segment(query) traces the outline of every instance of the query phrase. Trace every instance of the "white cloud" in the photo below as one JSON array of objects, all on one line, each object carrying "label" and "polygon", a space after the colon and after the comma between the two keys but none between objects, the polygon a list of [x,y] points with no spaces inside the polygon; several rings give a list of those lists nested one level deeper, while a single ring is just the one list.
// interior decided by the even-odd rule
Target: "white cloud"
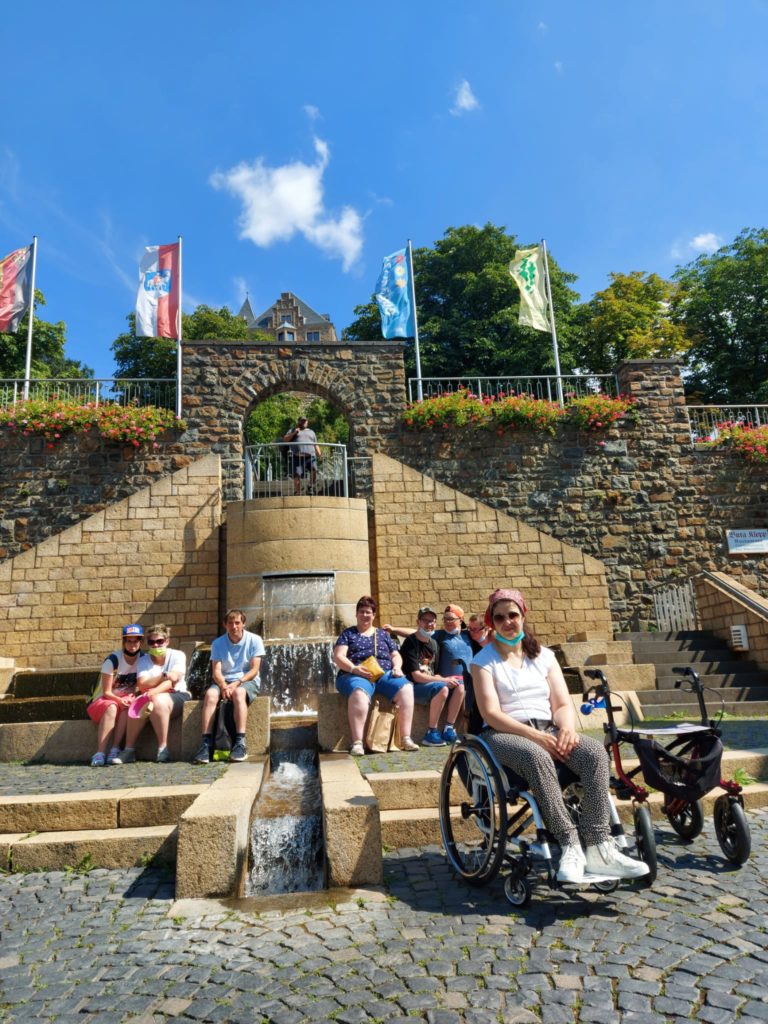
[{"label": "white cloud", "polygon": [[686,241],[677,240],[670,246],[670,257],[676,260],[688,259],[693,254],[712,253],[723,245],[723,239],[714,232],[703,232]]},{"label": "white cloud", "polygon": [[542,32],[546,32],[548,30],[548,26],[545,22],[541,21],[540,21],[537,26],[538,30]]},{"label": "white cloud", "polygon": [[479,108],[480,104],[473,92],[469,82],[464,78],[457,87],[453,106],[451,108],[450,113],[455,116],[459,116],[463,114]]},{"label": "white cloud", "polygon": [[297,232],[332,258],[341,258],[345,272],[358,260],[362,249],[362,216],[353,208],[347,205],[336,218],[326,210],[324,203],[323,176],[329,161],[329,148],[325,141],[315,137],[314,142],[317,158],[312,164],[297,161],[276,167],[267,167],[261,157],[251,164],[244,162],[229,170],[212,174],[209,181],[214,188],[226,190],[242,202],[243,207],[238,220],[241,238],[247,238],[260,247],[266,248],[279,241],[289,241]]},{"label": "white cloud", "polygon": [[693,237],[688,243],[688,247],[691,251],[701,253],[709,253],[713,252],[722,246],[723,242],[722,238],[713,232],[704,232]]},{"label": "white cloud", "polygon": [[319,109],[317,106],[310,104],[306,104],[303,108],[310,121],[314,121],[320,118],[321,114]]},{"label": "white cloud", "polygon": [[559,74],[562,74],[563,70],[563,65],[561,61],[555,61],[554,63],[554,67],[555,71]]}]

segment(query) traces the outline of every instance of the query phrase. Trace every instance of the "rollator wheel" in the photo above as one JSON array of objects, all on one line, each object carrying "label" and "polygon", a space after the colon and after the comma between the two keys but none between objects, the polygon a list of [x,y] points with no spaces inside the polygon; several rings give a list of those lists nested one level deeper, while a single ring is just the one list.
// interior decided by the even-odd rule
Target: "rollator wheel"
[{"label": "rollator wheel", "polygon": [[524,907],[529,903],[532,896],[532,887],[530,881],[525,877],[518,876],[513,873],[505,878],[504,889],[505,895],[507,899],[513,906]]},{"label": "rollator wheel", "polygon": [[649,887],[655,880],[657,876],[657,861],[655,836],[650,811],[646,805],[635,805],[634,812],[634,824],[637,852],[641,860],[649,866],[649,873],[640,880]]},{"label": "rollator wheel", "polygon": [[499,872],[505,853],[508,816],[502,781],[498,769],[482,746],[469,738],[454,745],[449,754],[442,773],[440,788],[439,817],[442,842],[448,858],[455,871],[469,884],[480,885],[490,882]]},{"label": "rollator wheel", "polygon": [[686,805],[681,812],[673,813],[667,812],[667,818],[675,831],[682,839],[691,840],[696,837],[702,832],[704,825],[704,813],[701,801],[697,800]]},{"label": "rollator wheel", "polygon": [[714,825],[717,838],[725,857],[733,864],[742,865],[748,860],[751,850],[751,835],[745,812],[738,800],[723,794],[716,801],[714,807]]}]

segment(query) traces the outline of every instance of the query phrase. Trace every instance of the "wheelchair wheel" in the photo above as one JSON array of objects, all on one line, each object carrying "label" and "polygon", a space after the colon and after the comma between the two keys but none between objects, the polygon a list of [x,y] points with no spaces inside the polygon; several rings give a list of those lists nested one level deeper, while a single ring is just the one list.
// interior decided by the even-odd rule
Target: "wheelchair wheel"
[{"label": "wheelchair wheel", "polygon": [[562,791],[563,800],[570,817],[577,829],[581,826],[581,808],[583,797],[583,784],[579,781],[575,781],[565,786]]},{"label": "wheelchair wheel", "polygon": [[697,800],[686,805],[681,812],[674,813],[666,812],[666,816],[676,833],[685,840],[691,840],[700,834],[704,826],[704,813],[701,801]]},{"label": "wheelchair wheel", "polygon": [[468,884],[481,885],[490,882],[499,872],[505,853],[508,815],[504,793],[500,772],[482,745],[468,738],[458,743],[451,749],[443,769],[440,787],[439,818],[443,845],[452,867]]},{"label": "wheelchair wheel", "polygon": [[642,880],[648,887],[656,880],[658,867],[657,862],[655,836],[650,812],[647,806],[640,804],[634,807],[634,824],[637,852],[641,860],[649,866],[649,872]]},{"label": "wheelchair wheel", "polygon": [[715,801],[713,818],[716,835],[723,853],[730,862],[737,865],[743,865],[750,856],[751,848],[751,834],[743,807],[736,799],[723,794]]},{"label": "wheelchair wheel", "polygon": [[532,895],[532,887],[530,881],[525,877],[512,873],[505,878],[504,887],[505,897],[513,906],[524,907],[529,903]]}]

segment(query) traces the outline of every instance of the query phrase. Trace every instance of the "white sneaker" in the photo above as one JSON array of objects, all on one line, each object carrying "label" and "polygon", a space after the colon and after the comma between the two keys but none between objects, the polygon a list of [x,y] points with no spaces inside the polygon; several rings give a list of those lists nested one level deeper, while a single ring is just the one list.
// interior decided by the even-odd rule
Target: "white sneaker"
[{"label": "white sneaker", "polygon": [[585,869],[585,856],[580,844],[568,844],[562,848],[560,863],[557,873],[557,881],[565,883],[579,883],[583,881]]},{"label": "white sneaker", "polygon": [[362,741],[355,741],[350,748],[349,753],[352,757],[360,757],[364,756],[365,752],[364,747]]},{"label": "white sneaker", "polygon": [[410,736],[404,736],[401,741],[401,750],[408,752],[414,752],[419,750],[419,745],[412,740]]},{"label": "white sneaker", "polygon": [[599,844],[587,846],[586,853],[586,873],[606,876],[613,878],[637,878],[649,874],[649,866],[642,861],[629,857],[621,852],[613,840],[609,839]]}]

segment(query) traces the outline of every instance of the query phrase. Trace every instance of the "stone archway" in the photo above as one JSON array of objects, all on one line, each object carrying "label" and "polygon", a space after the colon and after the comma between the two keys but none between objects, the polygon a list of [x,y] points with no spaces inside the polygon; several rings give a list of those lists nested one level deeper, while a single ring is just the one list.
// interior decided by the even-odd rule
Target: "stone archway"
[{"label": "stone archway", "polygon": [[314,393],[333,402],[347,417],[355,455],[368,455],[385,448],[396,433],[399,416],[407,403],[402,342],[379,342],[312,344],[289,346],[260,342],[206,340],[184,342],[182,412],[188,424],[187,438],[193,448],[219,454],[222,460],[223,492],[226,501],[243,499],[243,442],[245,422],[252,408],[260,401],[276,393],[293,390]]}]

